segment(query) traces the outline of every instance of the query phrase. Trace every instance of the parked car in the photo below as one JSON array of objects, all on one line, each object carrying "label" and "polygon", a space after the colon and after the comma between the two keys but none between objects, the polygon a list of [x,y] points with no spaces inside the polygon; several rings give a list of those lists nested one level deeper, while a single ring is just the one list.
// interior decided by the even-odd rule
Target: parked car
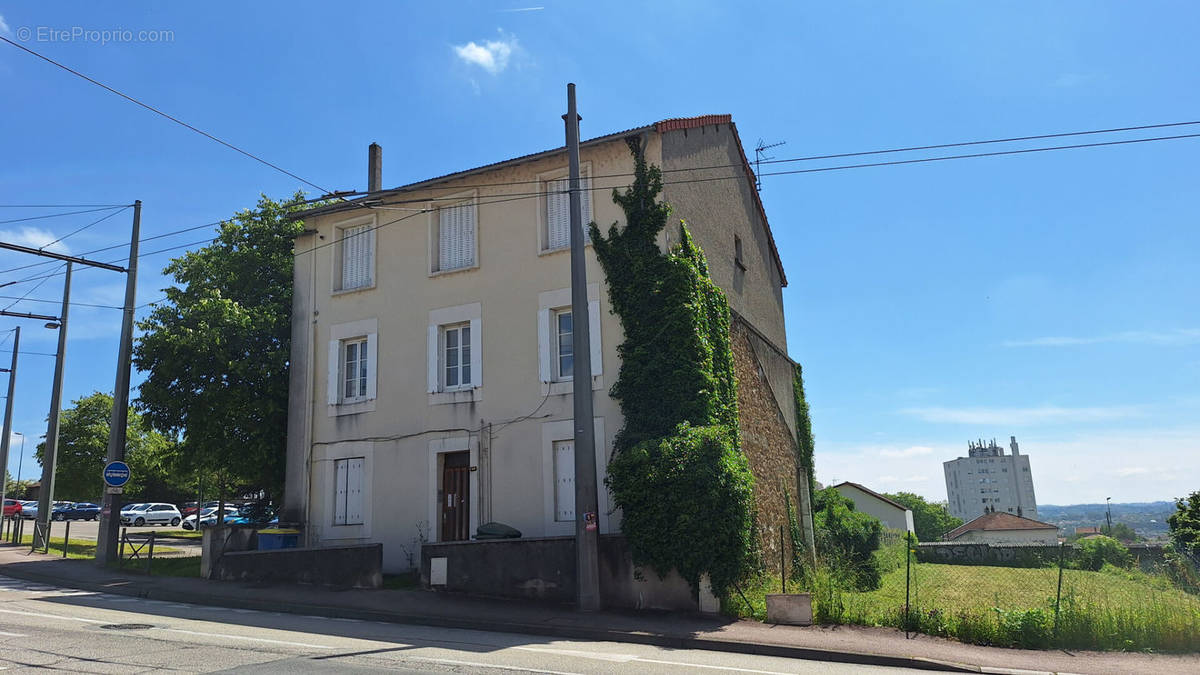
[{"label": "parked car", "polygon": [[21,501],[22,509],[19,514],[22,518],[31,520],[36,518],[38,513],[38,502],[34,500]]},{"label": "parked car", "polygon": [[127,507],[121,511],[121,523],[126,524],[131,524],[135,526],[142,526],[148,524],[168,524],[172,526],[178,526],[182,520],[182,516],[174,505],[162,503],[146,503],[137,505],[138,508]]},{"label": "parked car", "polygon": [[235,519],[225,521],[231,524],[245,525],[260,524],[272,524],[278,522],[273,506],[252,503],[243,506],[239,511]]},{"label": "parked car", "polygon": [[52,519],[57,521],[72,520],[97,520],[101,510],[100,506],[94,503],[80,502],[78,503],[70,503],[60,506],[54,508],[51,515]]},{"label": "parked car", "polygon": [[[199,517],[200,527],[211,527],[216,524],[218,507],[214,506],[201,509]],[[181,524],[184,530],[192,530],[196,529],[197,516],[193,514],[184,518]],[[240,517],[237,512],[227,507],[224,518],[225,524],[233,524]]]},{"label": "parked car", "polygon": [[3,517],[18,517],[21,513],[23,509],[23,505],[20,501],[13,499],[5,499],[3,503]]}]

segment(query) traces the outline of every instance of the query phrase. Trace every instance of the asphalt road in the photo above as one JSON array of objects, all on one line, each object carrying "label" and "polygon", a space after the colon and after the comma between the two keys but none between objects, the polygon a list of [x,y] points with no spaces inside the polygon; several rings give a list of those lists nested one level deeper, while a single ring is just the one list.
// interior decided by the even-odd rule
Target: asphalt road
[{"label": "asphalt road", "polygon": [[394,671],[420,673],[500,673],[527,672],[564,674],[623,673],[679,674],[744,672],[765,675],[780,673],[875,673],[915,671],[692,650],[679,650],[632,644],[567,640],[491,631],[474,631],[305,616],[180,604],[48,586],[0,576],[0,670],[138,673],[153,670],[212,672],[236,669],[240,672]]}]

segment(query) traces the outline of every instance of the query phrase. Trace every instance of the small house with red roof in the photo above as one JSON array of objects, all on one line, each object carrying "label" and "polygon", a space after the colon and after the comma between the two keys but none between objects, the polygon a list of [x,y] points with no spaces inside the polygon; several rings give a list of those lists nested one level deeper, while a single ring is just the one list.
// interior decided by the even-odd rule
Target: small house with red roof
[{"label": "small house with red roof", "polygon": [[1037,544],[1054,545],[1058,543],[1058,528],[1054,525],[1004,512],[989,512],[949,532],[946,536],[946,540],[962,543],[1015,544]]}]

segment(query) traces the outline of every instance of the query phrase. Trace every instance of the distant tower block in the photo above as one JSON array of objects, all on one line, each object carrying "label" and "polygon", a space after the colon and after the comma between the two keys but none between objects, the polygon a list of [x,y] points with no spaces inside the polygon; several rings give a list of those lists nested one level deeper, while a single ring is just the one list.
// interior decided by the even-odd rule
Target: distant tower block
[{"label": "distant tower block", "polygon": [[995,439],[986,442],[982,439],[968,442],[968,455],[943,463],[950,514],[968,521],[989,512],[998,511],[1034,519],[1038,517],[1029,456],[1020,454],[1016,436],[1010,436],[1011,455],[1006,455],[1004,448],[998,445]]}]

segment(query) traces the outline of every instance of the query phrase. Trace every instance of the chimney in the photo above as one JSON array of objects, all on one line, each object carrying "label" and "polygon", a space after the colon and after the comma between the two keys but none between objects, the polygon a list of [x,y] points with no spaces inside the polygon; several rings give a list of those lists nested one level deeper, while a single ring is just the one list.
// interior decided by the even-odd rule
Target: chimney
[{"label": "chimney", "polygon": [[373,143],[369,146],[368,177],[368,183],[367,188],[369,193],[374,193],[382,190],[382,148],[377,143]]}]

